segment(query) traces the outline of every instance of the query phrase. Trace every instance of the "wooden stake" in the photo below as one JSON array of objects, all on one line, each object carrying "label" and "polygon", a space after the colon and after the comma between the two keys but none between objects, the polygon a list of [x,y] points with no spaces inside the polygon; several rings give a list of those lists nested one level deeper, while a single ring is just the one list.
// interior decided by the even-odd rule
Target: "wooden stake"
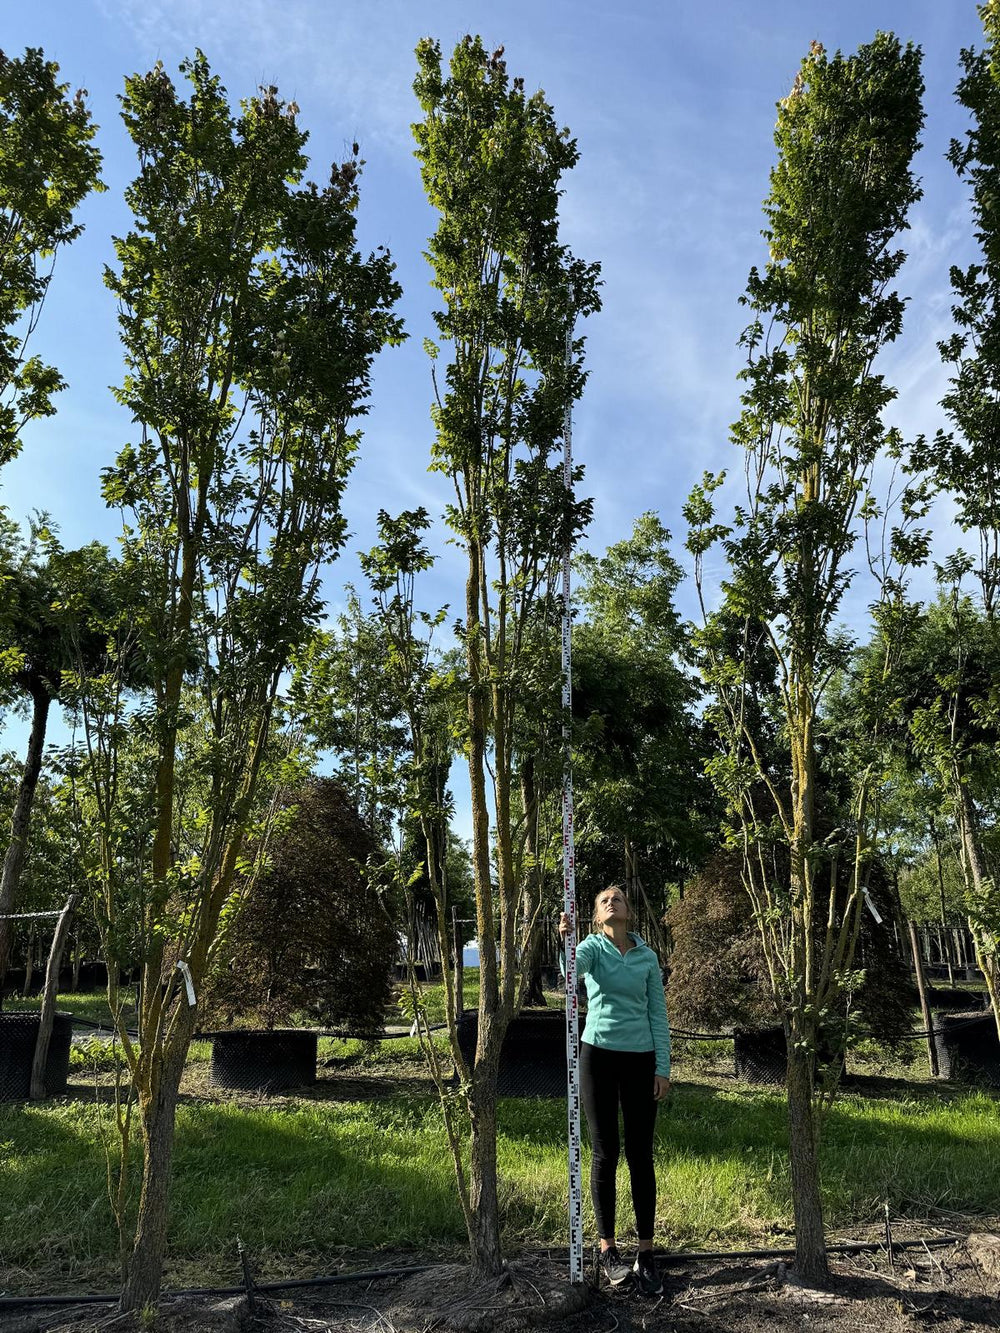
[{"label": "wooden stake", "polygon": [[932,1077],[939,1078],[939,1067],[933,1030],[933,1022],[927,996],[923,965],[914,921],[908,921],[913,962],[916,976],[924,1027],[928,1034],[927,1039],[929,1067]]},{"label": "wooden stake", "polygon": [[50,949],[37,1038],[32,1068],[29,1096],[31,1100],[40,1100],[46,1097],[45,1072],[54,1018],[60,966],[72,916],[78,899],[78,894],[72,894],[67,901],[58,920]]}]

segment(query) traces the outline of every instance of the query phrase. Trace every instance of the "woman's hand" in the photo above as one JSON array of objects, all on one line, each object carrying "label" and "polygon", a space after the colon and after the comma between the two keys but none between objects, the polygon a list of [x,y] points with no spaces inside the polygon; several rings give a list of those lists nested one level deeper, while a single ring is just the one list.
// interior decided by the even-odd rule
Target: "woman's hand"
[{"label": "woman's hand", "polygon": [[654,1074],[654,1089],[653,1094],[655,1102],[667,1099],[671,1092],[671,1080]]},{"label": "woman's hand", "polygon": [[570,917],[564,912],[560,913],[559,930],[560,935],[564,940],[570,929]]}]

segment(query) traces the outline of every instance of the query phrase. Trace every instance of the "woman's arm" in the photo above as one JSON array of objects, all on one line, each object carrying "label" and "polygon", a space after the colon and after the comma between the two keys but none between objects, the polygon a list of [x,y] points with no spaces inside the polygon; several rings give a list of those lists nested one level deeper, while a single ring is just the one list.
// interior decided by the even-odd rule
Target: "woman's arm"
[{"label": "woman's arm", "polygon": [[[588,974],[592,967],[598,938],[594,935],[589,935],[577,944],[576,953],[576,960],[578,977]],[[560,972],[565,977],[565,937],[569,930],[569,919],[566,913],[560,915],[559,931],[563,944],[559,959]]]},{"label": "woman's arm", "polygon": [[653,954],[647,976],[647,1001],[649,1021],[656,1055],[656,1074],[658,1078],[669,1081],[670,1075],[670,1033],[666,1007],[664,989],[658,961]]}]

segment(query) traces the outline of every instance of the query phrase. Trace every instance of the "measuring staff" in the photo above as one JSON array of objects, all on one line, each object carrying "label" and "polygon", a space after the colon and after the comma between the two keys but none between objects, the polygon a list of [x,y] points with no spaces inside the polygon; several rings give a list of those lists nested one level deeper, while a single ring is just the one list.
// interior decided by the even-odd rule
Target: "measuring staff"
[{"label": "measuring staff", "polygon": [[[656,1188],[653,1154],[653,1136],[658,1103],[670,1093],[670,1034],[658,956],[637,935],[627,930],[629,906],[622,888],[610,885],[595,896],[592,933],[575,950],[576,971],[585,979],[589,1007],[580,1056],[581,1097],[592,1146],[591,1189],[601,1248],[600,1264],[611,1285],[621,1285],[633,1272],[642,1291],[653,1296],[663,1290],[653,1253]],[[616,1242],[616,1170],[620,1153],[619,1108],[621,1116],[638,1240],[638,1255],[632,1267],[622,1258]],[[562,913],[559,930],[565,939],[572,929],[569,915]]]},{"label": "measuring staff", "polygon": [[[568,1144],[570,1282],[579,1285],[583,1280],[583,1242],[580,1120],[579,1023],[575,954],[576,920],[575,859],[572,766],[572,666],[571,649],[572,607],[571,590],[572,530],[568,528],[562,563],[562,631],[561,636],[563,776],[562,803],[564,892],[563,897],[563,917],[568,926],[562,931],[565,951]],[[570,503],[573,497],[572,430],[572,399],[568,396],[565,404],[563,427],[563,483]],[[565,364],[568,372],[573,360],[573,322],[572,310],[565,336]]]}]

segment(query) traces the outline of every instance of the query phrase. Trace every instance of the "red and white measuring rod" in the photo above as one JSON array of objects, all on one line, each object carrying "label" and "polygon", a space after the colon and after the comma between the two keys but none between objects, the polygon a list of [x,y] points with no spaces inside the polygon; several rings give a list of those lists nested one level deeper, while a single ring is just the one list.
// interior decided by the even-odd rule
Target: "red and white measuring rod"
[{"label": "red and white measuring rod", "polygon": [[[571,578],[572,527],[568,524],[562,571],[562,690],[564,770],[562,794],[564,891],[563,909],[569,919],[570,928],[565,938],[566,1030],[568,1081],[569,1252],[571,1283],[583,1283],[582,1184],[580,1115],[579,1037],[576,954],[576,911],[572,755]],[[563,427],[564,443],[563,476],[568,495],[573,495],[571,399],[567,396]],[[572,356],[572,325],[570,321],[566,336],[566,366],[568,372]]]}]

